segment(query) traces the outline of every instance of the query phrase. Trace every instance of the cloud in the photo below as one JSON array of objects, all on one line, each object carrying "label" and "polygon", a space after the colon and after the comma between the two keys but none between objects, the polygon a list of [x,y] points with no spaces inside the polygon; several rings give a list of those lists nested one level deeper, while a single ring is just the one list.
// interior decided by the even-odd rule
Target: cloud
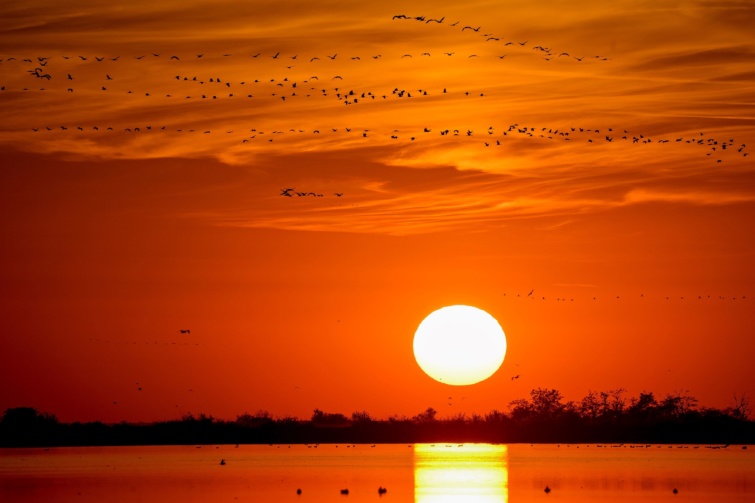
[{"label": "cloud", "polygon": [[749,203],[755,201],[755,194],[720,192],[699,190],[692,192],[664,192],[641,189],[633,189],[626,194],[622,203],[627,205],[654,202],[682,203],[702,205],[722,205],[742,203]]},{"label": "cloud", "polygon": [[[669,202],[675,204],[738,204],[751,198],[745,187],[752,167],[737,148],[754,144],[749,35],[727,15],[752,15],[744,2],[697,2],[676,6],[645,2],[514,3],[478,2],[442,9],[429,1],[400,5],[360,4],[345,13],[340,2],[218,2],[89,3],[77,6],[49,1],[0,6],[0,43],[14,52],[1,55],[3,122],[0,145],[7,150],[45,154],[51,158],[85,160],[95,165],[113,160],[204,159],[267,176],[284,185],[300,180],[348,195],[315,207],[280,206],[275,185],[268,187],[271,199],[246,207],[211,205],[183,214],[225,225],[359,232],[415,233],[466,226],[471,222],[493,226],[512,220],[556,215],[564,219],[617,206]],[[427,15],[446,16],[444,24],[391,20],[393,14]],[[725,167],[724,183],[710,189],[710,170]],[[33,76],[32,70],[44,61],[50,80]],[[461,29],[464,25],[484,26],[480,32]]]}]

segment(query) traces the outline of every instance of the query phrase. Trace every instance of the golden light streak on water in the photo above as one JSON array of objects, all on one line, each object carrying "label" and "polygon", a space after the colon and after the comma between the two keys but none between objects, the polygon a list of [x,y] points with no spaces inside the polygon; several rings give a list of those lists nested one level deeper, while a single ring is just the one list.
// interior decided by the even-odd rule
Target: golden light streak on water
[{"label": "golden light streak on water", "polygon": [[462,502],[469,503],[508,502],[508,458],[507,445],[473,444],[458,444],[449,445],[417,444],[414,451],[415,503],[447,503]]}]

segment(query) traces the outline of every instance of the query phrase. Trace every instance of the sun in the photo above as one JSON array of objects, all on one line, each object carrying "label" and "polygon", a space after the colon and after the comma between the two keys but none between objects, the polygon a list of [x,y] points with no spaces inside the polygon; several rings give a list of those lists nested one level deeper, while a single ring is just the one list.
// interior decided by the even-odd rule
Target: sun
[{"label": "sun", "polygon": [[497,320],[485,311],[471,306],[455,305],[438,309],[426,317],[420,324],[415,333],[413,344],[415,358],[419,366],[427,375],[440,382],[452,385],[468,385],[477,383],[491,377],[503,363],[507,347],[505,335]]}]

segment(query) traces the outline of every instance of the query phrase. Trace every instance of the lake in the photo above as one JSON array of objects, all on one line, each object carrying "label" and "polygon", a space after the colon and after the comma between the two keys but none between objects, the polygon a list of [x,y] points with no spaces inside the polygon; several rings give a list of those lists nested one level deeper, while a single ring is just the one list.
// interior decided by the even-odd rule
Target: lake
[{"label": "lake", "polygon": [[[324,445],[259,445],[100,447],[33,449],[0,449],[0,502],[141,502],[145,503],[230,502],[405,502],[440,503],[634,501],[755,502],[755,448],[687,445],[566,445],[492,444]],[[382,495],[377,492],[380,486],[388,490]]]}]

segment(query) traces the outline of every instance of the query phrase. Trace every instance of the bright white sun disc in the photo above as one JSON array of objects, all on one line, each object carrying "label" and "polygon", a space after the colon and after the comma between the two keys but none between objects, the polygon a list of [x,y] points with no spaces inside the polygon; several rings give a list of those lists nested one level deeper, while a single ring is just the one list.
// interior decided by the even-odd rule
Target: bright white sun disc
[{"label": "bright white sun disc", "polygon": [[416,331],[413,344],[415,358],[419,366],[427,375],[440,382],[453,385],[468,385],[477,383],[491,377],[503,363],[507,347],[505,335],[497,320],[485,311],[471,306],[456,305],[442,308],[433,312],[422,321]]}]

